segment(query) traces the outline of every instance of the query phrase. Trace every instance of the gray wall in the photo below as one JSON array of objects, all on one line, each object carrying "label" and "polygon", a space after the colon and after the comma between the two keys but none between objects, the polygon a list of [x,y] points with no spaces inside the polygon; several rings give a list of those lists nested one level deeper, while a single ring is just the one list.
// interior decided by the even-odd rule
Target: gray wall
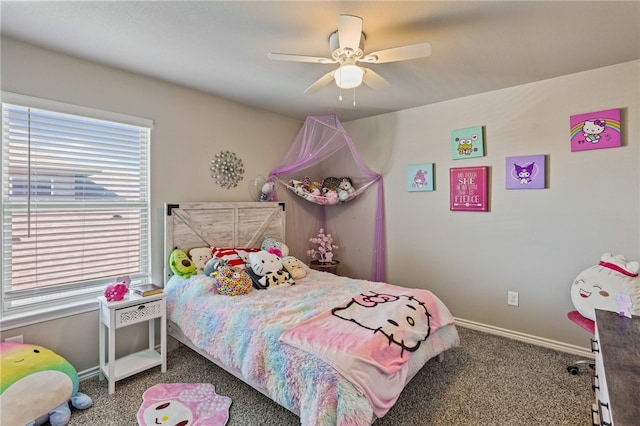
[{"label": "gray wall", "polygon": [[[154,282],[163,283],[163,249],[164,245],[163,208],[165,202],[196,201],[249,201],[249,181],[258,175],[266,175],[279,162],[300,127],[299,121],[227,101],[217,97],[127,72],[81,60],[3,37],[1,41],[1,73],[0,88],[6,91],[151,119],[154,123],[151,146],[152,269]],[[56,351],[66,358],[80,371],[94,367],[98,364],[98,315],[96,310],[82,314],[9,330],[2,333],[2,338],[22,334],[26,342],[40,344]],[[233,150],[244,162],[246,173],[238,187],[230,190],[223,189],[216,185],[210,176],[211,159],[222,150]],[[145,346],[146,328],[133,326],[118,332],[116,348],[120,355]]]},{"label": "gray wall", "polygon": [[[573,309],[568,289],[578,273],[597,263],[603,253],[623,254],[630,260],[639,259],[640,215],[640,60],[628,63],[346,123],[347,129],[371,167],[383,174],[385,187],[388,282],[431,289],[444,300],[455,316],[469,321],[584,347],[588,345],[589,334],[566,320],[566,312]],[[621,108],[623,147],[577,152],[569,151],[569,116],[612,108]],[[490,166],[490,213],[449,211],[449,167]],[[536,190],[505,190],[505,156],[547,155],[548,188]],[[486,156],[479,158],[452,161],[449,145],[451,130],[485,125]],[[435,192],[406,192],[406,165],[435,162]],[[332,222],[334,233],[348,241],[357,238],[352,226]],[[519,292],[520,307],[507,306],[508,290]],[[365,215],[354,202],[348,218]]]},{"label": "gray wall", "polygon": [[[431,289],[445,301],[455,316],[472,323],[585,347],[588,335],[566,320],[565,313],[572,308],[568,287],[578,272],[595,263],[606,250],[638,260],[640,229],[639,127],[640,61],[342,124],[344,124],[371,168],[383,174],[385,184],[388,282]],[[301,122],[170,84],[80,60],[3,37],[1,88],[8,91],[149,118],[156,122],[152,135],[152,253],[154,281],[162,281],[162,207],[165,202],[202,200],[241,201],[249,200],[248,183],[254,176],[265,175],[278,164],[300,126]],[[95,367],[98,361],[97,311],[5,331],[2,338],[23,333],[25,340],[47,346],[61,353],[81,371]],[[341,271],[366,279],[370,266],[370,207],[366,197],[334,210],[331,230],[340,238]],[[569,115],[611,108],[623,108],[623,148],[570,153],[568,137]],[[449,212],[448,207],[448,167],[486,165],[491,167],[491,213]],[[504,189],[505,156],[548,154],[549,189],[510,192]],[[210,158],[223,148],[235,151],[245,161],[246,177],[239,187],[229,191],[218,188],[209,177]],[[455,162],[450,159],[449,137],[451,130],[480,125],[486,126],[486,157]],[[436,164],[436,191],[429,193],[408,193],[405,188],[406,165],[430,161]],[[118,339],[118,352],[125,353],[144,344],[147,330],[130,326]],[[507,290],[520,292],[520,307],[506,305]],[[306,241],[309,235],[296,236]]]}]

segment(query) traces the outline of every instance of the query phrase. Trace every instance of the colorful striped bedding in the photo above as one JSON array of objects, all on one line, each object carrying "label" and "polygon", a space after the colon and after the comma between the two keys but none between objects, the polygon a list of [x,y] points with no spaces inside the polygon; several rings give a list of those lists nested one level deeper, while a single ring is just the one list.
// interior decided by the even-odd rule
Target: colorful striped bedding
[{"label": "colorful striped bedding", "polygon": [[[301,350],[280,341],[282,335],[288,330],[320,315],[330,313],[332,309],[360,294],[374,294],[386,284],[353,279],[307,269],[307,276],[292,286],[284,285],[264,290],[253,290],[248,294],[240,296],[225,296],[214,294],[212,279],[199,274],[189,279],[173,276],[166,285],[168,316],[194,344],[217,360],[228,369],[240,373],[247,383],[260,387],[277,403],[294,412],[299,413],[302,425],[369,425],[381,412],[373,407],[360,384],[354,384],[325,360],[305,350]],[[429,359],[460,343],[454,324],[444,325],[433,331],[395,372],[408,381]]]}]

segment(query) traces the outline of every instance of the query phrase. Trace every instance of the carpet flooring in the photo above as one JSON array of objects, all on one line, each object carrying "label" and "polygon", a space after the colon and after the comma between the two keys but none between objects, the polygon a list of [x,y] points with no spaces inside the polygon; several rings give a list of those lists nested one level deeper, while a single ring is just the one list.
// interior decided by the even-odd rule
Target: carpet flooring
[{"label": "carpet flooring", "polygon": [[[443,363],[433,359],[411,380],[396,404],[384,418],[376,420],[374,426],[485,425],[591,425],[590,409],[595,397],[591,387],[591,371],[587,368],[578,375],[572,377],[566,370],[566,366],[577,360],[575,356],[477,331],[458,327],[461,339],[461,346],[447,351]],[[115,394],[109,395],[106,381],[99,381],[97,377],[81,382],[80,390],[93,398],[93,406],[86,410],[73,410],[69,426],[90,425],[136,425],[136,413],[142,401],[141,396],[146,389],[157,383],[188,382],[206,382],[214,384],[217,394],[227,396],[233,399],[228,426],[276,426],[299,425],[299,418],[188,348],[181,347],[168,353],[168,371],[162,374],[158,367],[117,382]]]}]

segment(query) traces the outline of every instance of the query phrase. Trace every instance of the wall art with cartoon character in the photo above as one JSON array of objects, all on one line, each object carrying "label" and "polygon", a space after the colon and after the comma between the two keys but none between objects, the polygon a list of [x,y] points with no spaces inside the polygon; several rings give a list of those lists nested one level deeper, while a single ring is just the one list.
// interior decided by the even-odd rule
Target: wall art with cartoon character
[{"label": "wall art with cartoon character", "polygon": [[571,151],[579,151],[617,147],[621,147],[621,140],[620,109],[612,109],[601,111],[576,115],[570,117],[570,131]]},{"label": "wall art with cartoon character", "polygon": [[483,126],[479,126],[469,128],[451,131],[451,146],[452,158],[453,160],[485,156],[484,155],[484,151]]},{"label": "wall art with cartoon character", "polygon": [[506,189],[545,189],[545,155],[533,155],[527,156],[507,157],[505,170],[506,178]]},{"label": "wall art with cartoon character", "polygon": [[433,163],[424,163],[426,164],[410,165],[407,168],[407,190],[411,192],[422,191],[434,191],[434,184],[433,173],[434,167]]}]

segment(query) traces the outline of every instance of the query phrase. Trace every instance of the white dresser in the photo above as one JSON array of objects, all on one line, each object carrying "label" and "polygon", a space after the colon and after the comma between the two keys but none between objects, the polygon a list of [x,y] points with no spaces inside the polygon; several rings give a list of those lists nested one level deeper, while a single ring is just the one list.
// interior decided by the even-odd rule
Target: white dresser
[{"label": "white dresser", "polygon": [[596,309],[596,327],[595,340],[592,348],[596,356],[596,369],[594,383],[596,399],[593,409],[593,421],[594,425],[636,426],[640,425],[640,317],[627,318],[612,312]]}]

